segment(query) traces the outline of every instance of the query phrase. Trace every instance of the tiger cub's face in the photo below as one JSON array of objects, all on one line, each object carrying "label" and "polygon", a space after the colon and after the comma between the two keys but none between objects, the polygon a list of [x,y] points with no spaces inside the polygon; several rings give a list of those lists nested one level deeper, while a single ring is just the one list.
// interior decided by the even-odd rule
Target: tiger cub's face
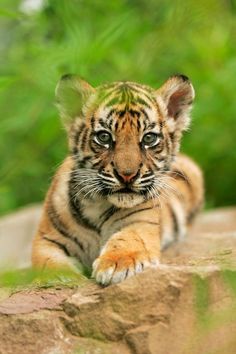
[{"label": "tiger cub's face", "polygon": [[188,127],[189,121],[189,113],[194,96],[194,91],[189,79],[182,75],[171,77],[159,90],[155,90],[150,87],[131,82],[117,82],[101,86],[95,89],[76,76],[68,75],[62,78],[57,87],[56,92],[57,100],[60,112],[68,129],[71,152],[75,160],[75,168],[72,172],[72,177],[76,184],[75,196],[89,198],[105,197],[113,204],[118,207],[129,208],[141,203],[146,200],[158,197],[161,190],[167,183],[165,179],[171,163],[178,150],[182,131]]}]

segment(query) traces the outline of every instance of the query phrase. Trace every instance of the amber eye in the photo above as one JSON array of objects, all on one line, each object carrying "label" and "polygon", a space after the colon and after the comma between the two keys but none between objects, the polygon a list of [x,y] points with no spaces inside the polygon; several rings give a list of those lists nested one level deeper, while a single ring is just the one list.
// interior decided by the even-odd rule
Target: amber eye
[{"label": "amber eye", "polygon": [[95,139],[99,144],[104,145],[109,145],[112,141],[112,139],[111,134],[106,131],[101,131],[97,133],[96,132]]},{"label": "amber eye", "polygon": [[148,133],[143,136],[142,143],[146,146],[150,147],[156,145],[159,141],[158,135],[155,133]]}]

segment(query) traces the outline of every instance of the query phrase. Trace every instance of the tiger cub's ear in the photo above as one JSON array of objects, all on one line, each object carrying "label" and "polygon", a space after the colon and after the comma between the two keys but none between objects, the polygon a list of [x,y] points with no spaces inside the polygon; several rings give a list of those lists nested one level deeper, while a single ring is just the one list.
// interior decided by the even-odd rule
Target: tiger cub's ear
[{"label": "tiger cub's ear", "polygon": [[194,89],[190,81],[187,76],[181,75],[177,75],[169,78],[164,84],[161,88],[156,91],[158,97],[160,95],[164,103],[167,115],[167,124],[169,125],[170,131],[179,130],[185,130],[188,128],[190,121],[189,115],[195,95]]},{"label": "tiger cub's ear", "polygon": [[55,96],[56,94],[56,104],[59,110],[61,116],[65,124],[68,125],[72,119],[83,116],[83,108],[86,102],[89,98],[96,90],[86,82],[81,79],[76,75],[67,74],[67,75],[62,76],[56,87]]}]

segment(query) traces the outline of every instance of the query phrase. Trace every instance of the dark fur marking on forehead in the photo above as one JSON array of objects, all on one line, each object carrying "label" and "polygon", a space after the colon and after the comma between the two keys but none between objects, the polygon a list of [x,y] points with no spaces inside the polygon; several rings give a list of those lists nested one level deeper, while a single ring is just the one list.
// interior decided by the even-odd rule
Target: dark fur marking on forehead
[{"label": "dark fur marking on forehead", "polygon": [[[101,89],[100,96],[101,98],[100,103],[104,102],[110,96],[112,96],[110,100],[106,103],[106,106],[110,106],[114,104],[126,102],[129,102],[133,97],[133,93],[128,89],[128,85],[124,84],[126,83],[121,84],[117,83],[112,89],[107,92],[102,92],[103,86]],[[104,90],[107,91],[107,89]]]},{"label": "dark fur marking on forehead", "polygon": [[[145,95],[147,99],[150,103],[155,103],[152,96],[149,95],[149,90],[147,93],[144,89],[138,90],[138,85],[135,89],[132,85],[127,83],[123,83],[114,88],[114,89],[107,94],[103,95],[103,98],[106,98],[110,96],[114,96],[105,105],[110,106],[117,103],[124,104],[131,104],[135,105],[140,104],[145,106],[149,108],[151,108],[150,104],[143,99],[144,98],[137,96],[140,95]],[[134,91],[136,94],[136,96],[134,96]]]},{"label": "dark fur marking on forehead", "polygon": [[156,125],[157,127],[157,123],[155,122],[150,123],[147,127],[147,129],[153,129]]},{"label": "dark fur marking on forehead", "polygon": [[139,119],[140,115],[140,112],[136,110],[131,109],[127,112],[133,117],[137,116]]},{"label": "dark fur marking on forehead", "polygon": [[128,107],[133,99],[133,94],[128,85],[124,83],[125,84],[120,85],[117,89],[116,94],[119,98],[119,102],[120,104],[124,104]]},{"label": "dark fur marking on forehead", "polygon": [[141,95],[145,96],[146,99],[152,104],[156,104],[156,101],[152,95],[152,92],[150,88],[150,91],[146,90],[141,87],[138,86],[134,87],[132,86],[132,90],[138,94]]},{"label": "dark fur marking on forehead", "polygon": [[124,128],[127,122],[125,119],[122,124],[121,129],[125,129]]},{"label": "dark fur marking on forehead", "polygon": [[132,101],[132,104],[137,105],[137,103],[150,109],[151,109],[151,107],[144,99],[140,97],[136,97],[134,101]]},{"label": "dark fur marking on forehead", "polygon": [[141,128],[141,125],[139,119],[137,121],[137,128],[139,132]]},{"label": "dark fur marking on forehead", "polygon": [[123,118],[125,115],[127,111],[125,110],[127,109],[123,110],[117,111],[117,116],[118,114],[119,118]]},{"label": "dark fur marking on forehead", "polygon": [[114,123],[113,119],[110,119],[108,126],[108,127],[111,131],[112,127],[113,123]]},{"label": "dark fur marking on forehead", "polygon": [[146,91],[151,92],[154,90],[150,87],[145,85],[139,84],[135,82],[129,82],[130,86],[133,87],[137,88],[141,90],[145,90]]},{"label": "dark fur marking on forehead", "polygon": [[144,109],[140,109],[141,113],[142,112],[146,119],[149,119],[149,117],[147,113]]},{"label": "dark fur marking on forehead", "polygon": [[[134,117],[135,115],[139,117],[140,115],[139,109],[141,110],[145,108],[152,109],[153,103],[155,107],[157,102],[153,99],[152,92],[152,88],[148,89],[144,87],[130,83],[117,83],[113,87],[109,86],[109,92],[104,94],[101,93],[102,101],[100,101],[100,105],[103,100],[105,107],[110,107],[114,106],[116,107],[120,105],[124,105],[117,113],[114,108],[111,109],[107,116],[107,119],[116,112],[120,118],[124,117],[127,110],[129,114]],[[136,110],[131,107],[137,106]],[[146,112],[144,114],[148,119]]]},{"label": "dark fur marking on forehead", "polygon": [[139,119],[140,115],[140,112],[136,110],[130,109],[126,106],[124,110],[117,111],[117,116],[118,114],[119,118],[123,118],[126,114],[128,114],[133,117],[136,117],[136,115]]},{"label": "dark fur marking on forehead", "polygon": [[115,108],[111,109],[106,118],[109,119],[113,114],[114,112],[115,114],[115,109],[113,109]]},{"label": "dark fur marking on forehead", "polygon": [[115,96],[116,97],[111,98],[111,100],[106,103],[106,107],[107,105],[109,107],[120,103],[120,101],[119,97]]},{"label": "dark fur marking on forehead", "polygon": [[119,126],[118,120],[115,124],[115,131],[117,131]]},{"label": "dark fur marking on forehead", "polygon": [[104,121],[101,117],[99,120],[99,123],[103,128],[108,129],[108,126],[106,122],[104,122]]},{"label": "dark fur marking on forehead", "polygon": [[160,119],[161,118],[163,121],[163,118],[161,110],[158,103],[157,102],[156,100],[155,103],[155,107],[158,113]]},{"label": "dark fur marking on forehead", "polygon": [[98,96],[97,103],[100,104],[101,104],[108,99],[111,95],[112,97],[115,91],[114,87],[113,89],[108,89],[110,90],[102,89],[104,90],[100,89],[100,91],[98,92]]}]

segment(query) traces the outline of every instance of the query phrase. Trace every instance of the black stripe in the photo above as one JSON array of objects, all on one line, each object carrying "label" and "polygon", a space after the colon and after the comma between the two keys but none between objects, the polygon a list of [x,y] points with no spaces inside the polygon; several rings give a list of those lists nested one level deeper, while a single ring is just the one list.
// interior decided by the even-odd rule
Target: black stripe
[{"label": "black stripe", "polygon": [[149,208],[144,208],[133,211],[129,213],[124,216],[114,220],[113,222],[115,223],[116,222],[123,220],[128,217],[139,212],[141,212],[147,210],[153,209],[153,207],[147,207]]},{"label": "black stripe", "polygon": [[49,242],[54,244],[58,246],[66,255],[70,257],[71,255],[67,248],[64,244],[62,244],[58,241],[51,239],[45,236],[41,237]]},{"label": "black stripe", "polygon": [[92,163],[92,166],[95,167],[100,167],[101,168],[103,164],[104,161],[101,159],[99,161],[95,162]]},{"label": "black stripe", "polygon": [[161,226],[160,225],[158,222],[154,222],[143,220],[136,220],[134,221],[133,221],[129,223],[123,225],[122,228],[122,229],[131,225],[139,223],[143,223],[151,225]]},{"label": "black stripe", "polygon": [[138,119],[137,121],[137,125],[138,133],[140,131],[141,127],[140,121]]},{"label": "black stripe", "polygon": [[82,133],[85,127],[85,124],[83,123],[76,132],[74,136],[74,141],[73,148],[72,152],[75,154],[79,153],[78,152],[78,144],[80,136]]},{"label": "black stripe", "polygon": [[114,107],[113,109],[111,109],[106,118],[107,119],[108,119],[112,116],[115,111]]},{"label": "black stripe", "polygon": [[152,170],[150,170],[142,176],[142,178],[151,177],[149,176],[154,176],[154,174]]},{"label": "black stripe", "polygon": [[135,83],[130,83],[132,84],[128,86],[134,91],[140,93],[138,94],[143,94],[148,95],[148,98],[151,99],[152,99],[152,89],[150,87],[142,85]]},{"label": "black stripe", "polygon": [[78,224],[94,231],[100,232],[99,231],[99,229],[93,224],[83,215],[81,207],[79,201],[75,196],[75,186],[76,186],[78,182],[75,176],[74,175],[75,172],[73,171],[70,178],[69,183],[69,204],[71,213],[75,220]]},{"label": "black stripe", "polygon": [[155,159],[159,162],[162,162],[166,160],[166,157],[158,157],[159,154],[161,150],[159,151],[154,151],[158,154],[156,155],[158,156],[154,155]]},{"label": "black stripe", "polygon": [[[151,92],[150,95],[143,90],[137,91],[136,89],[136,93],[137,92],[141,95],[145,96],[146,99],[152,104],[156,105],[156,100],[151,96]],[[150,108],[151,110],[151,105]]]},{"label": "black stripe", "polygon": [[116,212],[120,210],[120,209],[114,206],[111,207],[104,212],[100,217],[100,218],[102,221],[99,226],[100,229],[100,231],[103,226]]},{"label": "black stripe", "polygon": [[170,214],[172,221],[173,229],[174,239],[176,240],[178,239],[179,231],[179,226],[177,217],[173,209],[170,204],[166,203],[168,204],[166,204]]},{"label": "black stripe", "polygon": [[99,98],[98,102],[101,104],[105,102],[109,97],[110,96],[114,95],[114,91],[115,93],[117,89],[116,84],[114,85],[103,86],[101,89],[101,92],[99,92]]},{"label": "black stripe", "polygon": [[91,126],[93,130],[94,128],[95,122],[95,118],[93,115],[91,118]]},{"label": "black stripe", "polygon": [[112,174],[104,172],[101,171],[101,170],[99,171],[103,176],[108,177],[113,177]]},{"label": "black stripe", "polygon": [[62,222],[60,219],[59,215],[58,215],[53,206],[52,203],[50,203],[47,210],[49,218],[51,222],[55,228],[60,234],[66,238],[70,239],[72,241],[83,251],[84,251],[84,247],[82,243],[76,238],[71,234],[68,232],[66,227]]},{"label": "black stripe", "polygon": [[99,121],[99,123],[103,128],[108,129],[108,127],[107,123],[103,121],[104,120],[100,118]]},{"label": "black stripe", "polygon": [[126,125],[128,122],[128,120],[124,120],[122,124],[121,129],[124,129]]},{"label": "black stripe", "polygon": [[78,166],[77,164],[78,168],[82,168],[86,167],[86,162],[90,161],[93,157],[91,156],[86,156],[82,158],[83,159],[78,161]]},{"label": "black stripe", "polygon": [[159,105],[155,99],[155,106],[158,113],[161,118],[163,119],[162,113]]},{"label": "black stripe", "polygon": [[166,142],[165,140],[166,144],[165,143],[166,147],[168,155],[170,155],[171,151],[172,144],[171,140],[169,136],[166,137]]},{"label": "black stripe", "polygon": [[121,111],[117,111],[116,114],[120,117],[118,118],[123,118],[127,112],[125,111],[127,110],[119,110]]},{"label": "black stripe", "polygon": [[88,128],[85,128],[81,139],[80,146],[80,150],[84,150],[85,148],[85,146],[87,142],[87,138],[89,130]]},{"label": "black stripe", "polygon": [[[160,142],[160,143],[157,144],[153,146],[150,146],[149,149],[155,153],[153,154],[159,154],[164,148],[164,143],[162,139]],[[156,159],[156,156],[155,157]]]},{"label": "black stripe", "polygon": [[108,127],[111,131],[112,130],[112,126],[114,122],[114,120],[112,116],[108,121]]},{"label": "black stripe", "polygon": [[89,142],[89,146],[92,151],[95,155],[100,153],[101,151],[102,149],[103,151],[104,147],[95,142],[93,139],[90,139]]},{"label": "black stripe", "polygon": [[[151,129],[150,130],[156,127],[157,123],[153,122],[151,123],[147,126],[147,129]],[[163,134],[162,133],[158,133],[156,134],[160,137],[163,137]]]},{"label": "black stripe", "polygon": [[140,115],[140,112],[136,110],[130,109],[129,109],[128,113],[133,117],[137,116],[139,119]]},{"label": "black stripe", "polygon": [[149,117],[147,113],[144,109],[140,109],[140,110],[143,114],[148,121],[149,119]]},{"label": "black stripe", "polygon": [[117,97],[113,97],[110,101],[106,103],[106,106],[110,107],[111,106],[115,105],[119,103],[119,98]]},{"label": "black stripe", "polygon": [[137,103],[150,109],[151,109],[151,107],[144,99],[140,97],[136,97],[133,103],[136,104],[137,104]]},{"label": "black stripe", "polygon": [[70,210],[76,222],[80,225],[84,227],[98,232],[99,231],[96,227],[95,225],[91,224],[89,220],[82,214],[82,211],[79,202],[74,200],[74,196],[69,194],[70,200]]},{"label": "black stripe", "polygon": [[172,143],[174,142],[175,138],[175,134],[176,133],[173,132],[169,133],[170,139]]}]

